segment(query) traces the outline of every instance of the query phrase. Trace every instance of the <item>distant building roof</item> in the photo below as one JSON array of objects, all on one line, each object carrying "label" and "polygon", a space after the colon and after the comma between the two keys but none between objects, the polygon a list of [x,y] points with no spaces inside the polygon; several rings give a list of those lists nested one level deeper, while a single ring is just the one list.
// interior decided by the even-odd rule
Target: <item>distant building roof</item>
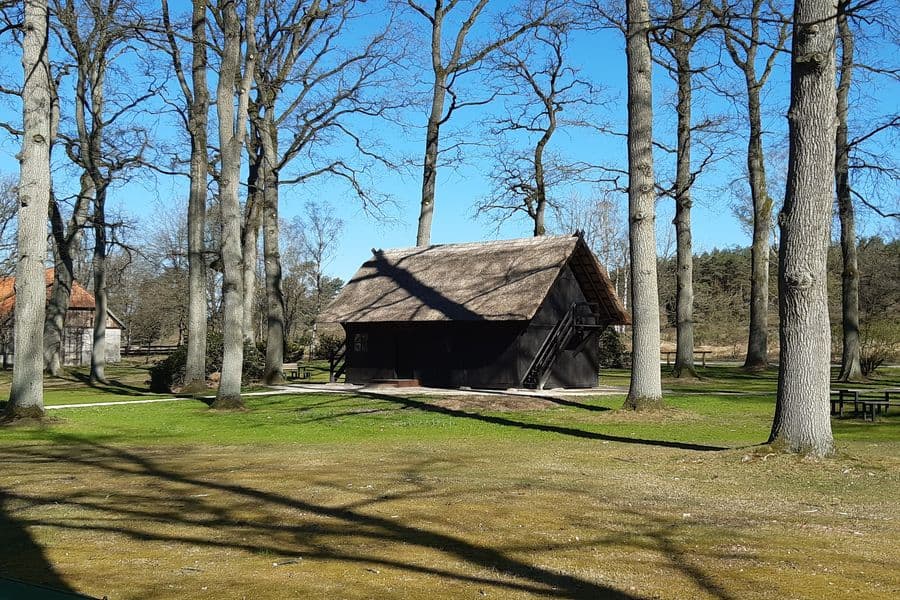
[{"label": "distant building roof", "polygon": [[[15,303],[15,277],[0,277],[0,318],[6,318],[13,314]],[[89,291],[76,281],[73,281],[69,304],[69,310],[95,310],[95,298]],[[49,299],[54,281],[55,270],[47,267],[44,274],[47,298]],[[122,327],[122,322],[109,310],[108,315]]]},{"label": "distant building roof", "polygon": [[574,273],[588,301],[597,303],[610,323],[627,324],[629,319],[605,270],[580,236],[545,236],[490,242],[439,245],[373,252],[373,257],[364,263],[322,315],[321,320],[332,322],[480,321],[501,321],[530,320],[538,310],[563,268],[568,264]]}]

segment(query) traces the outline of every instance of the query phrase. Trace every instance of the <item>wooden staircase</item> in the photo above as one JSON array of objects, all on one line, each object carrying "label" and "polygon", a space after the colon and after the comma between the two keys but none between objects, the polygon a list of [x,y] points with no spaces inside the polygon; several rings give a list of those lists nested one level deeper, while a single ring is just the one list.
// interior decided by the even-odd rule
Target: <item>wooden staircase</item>
[{"label": "wooden staircase", "polygon": [[578,340],[573,352],[577,353],[582,351],[585,345],[590,340],[592,331],[604,329],[606,325],[601,323],[598,305],[593,303],[573,303],[565,314],[550,332],[541,345],[526,373],[523,383],[528,388],[542,390],[550,375],[553,365],[558,357],[574,340]]},{"label": "wooden staircase", "polygon": [[346,367],[346,360],[347,346],[345,341],[332,356],[329,357],[329,370],[330,374],[329,379],[330,383],[335,383],[344,374]]}]

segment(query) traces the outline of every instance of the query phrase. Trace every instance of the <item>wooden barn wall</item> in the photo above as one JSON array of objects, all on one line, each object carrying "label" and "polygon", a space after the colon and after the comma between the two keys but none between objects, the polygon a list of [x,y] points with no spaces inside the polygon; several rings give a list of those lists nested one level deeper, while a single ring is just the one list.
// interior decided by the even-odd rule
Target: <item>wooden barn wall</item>
[{"label": "wooden barn wall", "polygon": [[[568,310],[572,303],[586,302],[586,298],[573,272],[567,265],[562,271],[529,325],[519,339],[519,359],[518,368],[522,379],[541,345],[553,328]],[[588,341],[579,352],[573,352],[581,340],[575,338],[567,349],[556,359],[545,387],[584,388],[597,386],[599,373],[599,349],[597,341],[598,333],[594,332],[589,335],[594,339]]]},{"label": "wooden barn wall", "polygon": [[412,378],[418,379],[422,385],[440,387],[458,387],[463,386],[504,389],[519,386],[517,339],[525,327],[525,322],[455,322],[426,323],[346,323],[347,344],[346,381],[353,383],[363,383],[373,379]]}]

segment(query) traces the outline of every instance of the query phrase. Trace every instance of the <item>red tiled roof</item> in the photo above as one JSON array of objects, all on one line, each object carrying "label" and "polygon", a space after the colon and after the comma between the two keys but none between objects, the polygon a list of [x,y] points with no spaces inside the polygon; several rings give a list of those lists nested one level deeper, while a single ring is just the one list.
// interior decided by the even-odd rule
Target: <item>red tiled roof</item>
[{"label": "red tiled roof", "polygon": [[[4,317],[12,313],[15,303],[15,277],[0,277],[0,317]],[[94,309],[95,305],[95,300],[93,295],[76,281],[73,281],[72,290],[69,306],[70,309]],[[45,278],[46,292],[48,299],[50,295],[54,279],[54,268],[49,268],[45,270]]]}]

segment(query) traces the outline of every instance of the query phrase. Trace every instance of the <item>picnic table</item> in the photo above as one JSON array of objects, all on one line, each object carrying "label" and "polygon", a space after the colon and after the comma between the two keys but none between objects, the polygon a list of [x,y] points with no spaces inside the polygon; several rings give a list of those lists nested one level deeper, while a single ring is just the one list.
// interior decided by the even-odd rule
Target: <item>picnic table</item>
[{"label": "picnic table", "polygon": [[[701,357],[702,366],[706,367],[706,357],[708,354],[712,354],[712,351],[706,350],[694,350],[693,353],[695,355],[700,355]],[[670,366],[671,362],[671,357],[675,356],[677,352],[673,350],[661,350],[661,353],[665,355],[666,359],[666,367]]]},{"label": "picnic table", "polygon": [[[830,398],[832,415],[836,414],[843,417],[844,409],[844,404],[853,403],[853,416],[858,416],[861,411],[864,421],[874,421],[876,414],[887,414],[890,406],[900,406],[900,401],[892,401],[891,396],[900,396],[900,388],[889,388],[881,391],[855,388],[845,388],[841,389],[832,389]],[[868,392],[872,396],[865,396]]]},{"label": "picnic table", "polygon": [[289,379],[308,379],[312,376],[310,370],[305,366],[301,366],[296,363],[284,363],[282,366],[282,372],[285,377]]}]

